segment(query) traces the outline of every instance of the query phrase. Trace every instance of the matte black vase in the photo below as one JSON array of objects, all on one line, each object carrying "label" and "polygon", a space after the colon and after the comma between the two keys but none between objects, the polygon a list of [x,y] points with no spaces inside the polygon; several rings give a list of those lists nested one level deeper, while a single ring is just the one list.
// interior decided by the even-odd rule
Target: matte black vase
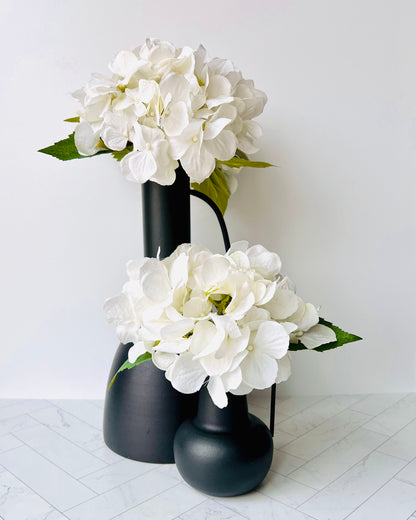
[{"label": "matte black vase", "polygon": [[[156,368],[152,362],[148,361],[130,370],[125,370],[118,375],[112,387],[108,389],[111,379],[121,365],[127,358],[127,353],[131,344],[121,344],[116,353],[109,376],[104,409],[104,441],[111,450],[127,458],[139,461],[158,463],[174,463],[173,442],[177,428],[186,418],[196,416],[197,396],[179,394],[166,379],[164,372]],[[148,257],[155,257],[160,246],[160,257],[164,258],[172,253],[178,245],[190,242],[190,193],[189,178],[180,166],[176,171],[177,176],[174,184],[170,186],[162,186],[150,181],[142,185],[142,196],[144,255]]]},{"label": "matte black vase", "polygon": [[246,396],[236,396],[228,394],[228,406],[222,409],[215,406],[204,386],[200,391],[197,416],[193,419],[185,421],[179,428],[176,434],[174,444],[175,461],[178,469],[185,481],[193,487],[209,495],[218,496],[235,496],[249,492],[261,483],[269,471],[273,455],[273,440],[269,429],[260,419],[248,413]]}]

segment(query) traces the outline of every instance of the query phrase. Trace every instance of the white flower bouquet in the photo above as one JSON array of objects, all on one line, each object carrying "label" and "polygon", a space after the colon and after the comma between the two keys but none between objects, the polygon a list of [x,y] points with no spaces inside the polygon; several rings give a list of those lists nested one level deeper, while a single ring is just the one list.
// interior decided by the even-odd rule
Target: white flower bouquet
[{"label": "white flower bouquet", "polygon": [[134,343],[128,353],[128,360],[122,365],[117,373],[151,359],[156,366],[163,371],[175,389],[183,393],[197,392],[207,379],[207,388],[214,403],[221,408],[227,406],[227,391],[240,396],[248,393],[255,389],[264,389],[287,379],[291,374],[289,350],[312,349],[323,351],[360,339],[319,318],[317,309],[313,304],[304,302],[295,292],[292,282],[281,274],[281,262],[279,256],[260,245],[249,247],[247,242],[239,242],[232,245],[225,255],[214,254],[202,246],[182,244],[166,259],[146,258],[142,261],[130,261],[127,265],[129,280],[124,286],[121,294],[106,301],[104,307],[108,321],[116,326],[117,335],[122,343]]},{"label": "white flower bouquet", "polygon": [[111,153],[120,163],[122,173],[128,180],[141,183],[151,180],[162,185],[171,185],[175,180],[175,170],[180,164],[189,177],[193,188],[208,195],[224,214],[230,194],[237,188],[236,174],[243,166],[268,167],[268,163],[248,160],[247,155],[258,151],[255,143],[262,133],[260,125],[252,119],[261,114],[267,99],[266,94],[255,88],[252,80],[246,80],[229,60],[217,58],[209,60],[203,45],[195,51],[189,47],[177,48],[170,43],[148,38],[143,45],[131,51],[120,51],[109,65],[111,75],[94,74],[88,84],[72,95],[82,104],[77,116],[66,121],[77,123],[75,132],[65,139],[39,151],[64,160],[93,156],[102,153]]}]

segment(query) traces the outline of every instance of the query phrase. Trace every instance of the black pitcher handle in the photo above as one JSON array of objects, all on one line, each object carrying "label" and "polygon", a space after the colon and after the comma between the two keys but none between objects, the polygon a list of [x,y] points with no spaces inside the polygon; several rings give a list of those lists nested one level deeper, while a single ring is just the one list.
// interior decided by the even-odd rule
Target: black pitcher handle
[{"label": "black pitcher handle", "polygon": [[[228,231],[222,214],[218,206],[206,195],[200,192],[195,190],[191,190],[190,194],[202,200],[209,205],[216,215],[220,226],[224,242],[225,250],[228,251],[230,247],[230,241]],[[275,418],[276,389],[276,383],[271,386],[270,422],[269,428],[272,436],[274,436]]]}]

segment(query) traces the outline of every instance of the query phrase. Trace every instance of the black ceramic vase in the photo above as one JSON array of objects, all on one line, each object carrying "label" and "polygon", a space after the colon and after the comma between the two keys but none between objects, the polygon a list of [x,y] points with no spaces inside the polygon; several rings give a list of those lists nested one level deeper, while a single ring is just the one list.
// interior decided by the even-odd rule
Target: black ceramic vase
[{"label": "black ceramic vase", "polygon": [[270,469],[273,455],[273,440],[268,427],[258,418],[248,413],[246,396],[236,396],[228,394],[228,406],[222,409],[215,406],[206,388],[200,390],[197,416],[193,419],[185,421],[179,428],[176,434],[174,444],[175,461],[178,469],[185,481],[193,487],[209,495],[218,496],[235,496],[249,492],[261,483]]},{"label": "black ceramic vase", "polygon": [[[176,391],[166,379],[164,372],[156,368],[150,360],[132,369],[121,372],[110,389],[108,387],[113,376],[126,359],[130,344],[126,345],[121,344],[117,351],[110,371],[105,401],[103,430],[105,444],[115,452],[127,458],[144,462],[163,463],[174,463],[173,442],[177,428],[186,418],[196,416],[197,395],[184,395]],[[189,178],[180,166],[176,171],[176,182],[170,186],[162,186],[153,182],[147,182],[142,187],[144,253],[145,257],[155,257],[160,247],[160,259],[170,255],[179,244],[190,242],[190,193]]]}]

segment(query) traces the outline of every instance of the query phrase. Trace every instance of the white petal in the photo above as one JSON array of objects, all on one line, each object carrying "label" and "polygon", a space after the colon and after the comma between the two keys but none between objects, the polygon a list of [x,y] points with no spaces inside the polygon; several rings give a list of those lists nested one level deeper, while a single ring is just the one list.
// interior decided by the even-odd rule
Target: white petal
[{"label": "white petal", "polygon": [[125,294],[121,293],[120,295],[107,299],[104,303],[103,308],[106,318],[108,322],[116,325],[121,324],[134,318],[134,316],[131,304],[129,298]]},{"label": "white petal", "polygon": [[276,291],[277,283],[273,282],[268,285],[267,286],[266,291],[263,297],[260,301],[257,302],[257,305],[264,305],[268,303],[274,296]]},{"label": "white petal", "polygon": [[303,345],[309,349],[312,349],[324,344],[336,341],[336,335],[334,331],[328,327],[321,324],[317,324],[304,333],[300,340]]},{"label": "white petal", "polygon": [[234,395],[246,395],[250,393],[253,389],[254,388],[243,381],[242,381],[239,386],[235,389],[231,389],[230,392],[231,393]]},{"label": "white petal", "polygon": [[280,323],[268,321],[269,322],[264,322],[260,325],[253,342],[256,351],[258,350],[276,359],[282,358],[287,352],[289,345],[289,336],[284,327]]},{"label": "white petal", "polygon": [[238,367],[234,370],[226,373],[221,376],[224,386],[226,392],[230,392],[229,391],[237,388],[241,385],[242,381],[242,373],[240,367]]},{"label": "white petal", "polygon": [[140,274],[140,270],[144,262],[143,258],[140,260],[132,260],[128,262],[127,262],[126,266],[127,272],[128,275],[130,280],[139,280]]},{"label": "white petal", "polygon": [[171,291],[168,275],[165,267],[158,259],[148,259],[143,265],[140,272],[141,276],[143,292],[146,297],[155,302],[163,302],[168,298]]},{"label": "white petal", "polygon": [[307,303],[305,306],[305,311],[303,316],[298,325],[299,330],[307,331],[319,322],[319,316],[317,311],[313,304]]},{"label": "white petal", "polygon": [[247,254],[250,260],[251,267],[266,278],[272,280],[279,272],[281,268],[281,262],[279,256],[275,253],[269,251],[261,245],[256,245],[251,247],[247,250]]},{"label": "white petal", "polygon": [[234,300],[227,306],[226,310],[226,314],[233,316],[235,320],[241,320],[244,316],[255,303],[255,299],[254,294],[250,292],[247,296],[235,305],[234,304]]},{"label": "white petal", "polygon": [[231,119],[225,118],[219,118],[212,121],[208,120],[205,127],[204,134],[204,140],[210,140],[218,136],[221,131],[231,122]]},{"label": "white petal", "polygon": [[155,346],[155,351],[160,352],[175,354],[180,354],[188,350],[190,345],[190,339],[181,339],[183,340],[169,341],[160,341],[160,343]]},{"label": "white petal", "polygon": [[221,377],[215,376],[211,376],[208,383],[207,388],[212,400],[216,406],[222,409],[227,406],[228,402],[227,396],[224,387]]},{"label": "white petal", "polygon": [[220,347],[225,337],[225,333],[223,329],[218,329],[214,324],[207,320],[204,320],[197,323],[194,328],[192,339],[191,349],[195,356],[195,360],[215,353]]},{"label": "white petal", "polygon": [[158,351],[155,351],[152,356],[152,360],[156,367],[160,369],[161,370],[165,371],[175,362],[177,358],[176,354],[167,353]]},{"label": "white petal", "polygon": [[235,154],[237,147],[237,141],[235,136],[233,132],[229,130],[223,130],[218,136],[210,140],[204,141],[205,146],[211,155],[212,154],[217,160],[228,160],[232,158]]},{"label": "white petal", "polygon": [[175,289],[181,286],[186,284],[188,276],[188,255],[182,254],[173,261],[171,266],[169,270],[169,275],[172,287]]},{"label": "white petal", "polygon": [[201,365],[207,374],[211,376],[217,375],[221,375],[229,371],[231,367],[233,362],[233,358],[231,356],[218,358],[213,353],[204,357],[198,356]]},{"label": "white petal", "polygon": [[183,309],[183,316],[186,317],[199,318],[207,316],[211,311],[212,306],[210,302],[205,298],[198,297],[194,297],[189,300],[184,304]]},{"label": "white petal", "polygon": [[167,341],[175,341],[180,339],[193,329],[194,325],[194,320],[187,318],[188,319],[183,319],[170,324],[166,326],[161,329],[161,339]]},{"label": "white petal", "polygon": [[189,147],[181,158],[181,164],[184,169],[193,182],[201,183],[202,182],[211,175],[215,167],[215,157],[203,146],[200,148],[196,146]]},{"label": "white petal", "polygon": [[102,138],[104,143],[108,149],[121,151],[125,148],[127,143],[127,139],[124,135],[120,134],[119,129],[110,126],[105,128],[102,133]]},{"label": "white petal", "polygon": [[124,78],[128,78],[138,69],[139,65],[139,61],[133,52],[129,51],[120,51],[117,55],[109,67],[112,72]]},{"label": "white petal", "polygon": [[270,312],[272,318],[278,320],[283,320],[287,318],[295,313],[298,307],[298,298],[294,292],[290,290],[278,288],[275,293],[272,299],[267,303],[263,306]]},{"label": "white petal", "polygon": [[89,156],[95,154],[99,150],[98,145],[100,137],[100,132],[94,130],[90,124],[86,122],[82,122],[77,125],[75,132],[75,136],[74,136],[76,148],[81,155]]},{"label": "white petal", "polygon": [[243,381],[250,386],[257,389],[262,389],[270,387],[274,383],[277,376],[277,361],[266,355],[261,352],[251,351],[241,363],[241,368],[243,376]]},{"label": "white petal", "polygon": [[224,96],[229,96],[231,92],[231,85],[227,78],[223,76],[219,75],[214,75],[209,78],[209,84],[207,88],[206,93],[208,98],[218,98]]},{"label": "white petal", "polygon": [[189,121],[188,114],[186,106],[184,102],[179,102],[172,104],[168,107],[168,111],[164,119],[164,130],[168,136],[176,136],[180,135],[187,125]]},{"label": "white petal", "polygon": [[130,180],[133,180],[139,183],[143,183],[150,179],[157,169],[157,164],[151,152],[147,151],[142,152],[134,151],[125,156],[121,161],[120,165],[122,173]]},{"label": "white petal", "polygon": [[283,358],[278,361],[278,371],[275,383],[280,383],[287,380],[290,377],[291,373],[291,364],[290,355],[288,352]]},{"label": "white petal", "polygon": [[207,291],[217,287],[221,283],[226,279],[230,271],[231,267],[230,263],[227,258],[219,255],[215,255],[210,258],[204,262],[199,271],[199,278],[201,282],[202,288]]},{"label": "white petal", "polygon": [[262,322],[270,320],[270,313],[265,309],[253,306],[239,322],[240,326],[244,325],[248,326],[250,330],[257,330]]},{"label": "white petal", "polygon": [[175,389],[186,394],[194,393],[200,389],[207,376],[206,372],[203,369],[198,361],[194,361],[191,353],[185,353],[180,355],[175,363],[169,367],[169,370],[166,374]]}]

